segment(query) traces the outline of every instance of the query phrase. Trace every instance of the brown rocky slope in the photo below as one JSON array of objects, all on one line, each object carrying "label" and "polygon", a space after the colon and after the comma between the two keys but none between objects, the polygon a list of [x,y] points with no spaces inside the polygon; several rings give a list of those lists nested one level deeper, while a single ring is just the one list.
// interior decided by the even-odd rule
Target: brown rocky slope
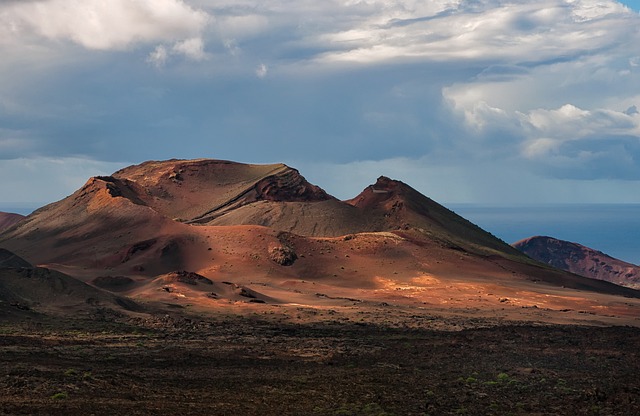
[{"label": "brown rocky slope", "polygon": [[7,319],[13,317],[23,318],[29,317],[34,309],[51,314],[76,314],[94,313],[99,310],[138,311],[142,309],[135,302],[89,285],[63,273],[45,268],[34,267],[22,258],[5,249],[0,249],[0,317]]},{"label": "brown rocky slope", "polygon": [[514,247],[536,260],[560,269],[590,278],[607,281],[620,285],[638,289],[640,285],[640,267],[612,257],[600,251],[575,243],[545,236],[535,236],[513,243]]},{"label": "brown rocky slope", "polygon": [[[33,264],[61,271],[83,282],[144,301],[178,304],[203,310],[232,307],[237,304],[296,305],[323,308],[385,304],[481,311],[491,314],[508,306],[519,313],[541,310],[586,310],[594,313],[638,316],[634,306],[624,306],[617,296],[640,297],[640,292],[601,281],[585,278],[542,265],[403,183],[382,176],[351,201],[340,201],[306,180],[296,170],[281,164],[251,165],[225,161],[203,159],[147,162],[118,171],[111,176],[90,178],[83,187],[65,199],[37,210],[15,226],[0,233],[0,244]],[[199,279],[196,285],[167,281],[167,275],[176,272],[194,273],[212,282],[211,286]]]},{"label": "brown rocky slope", "polygon": [[0,212],[0,231],[4,230],[21,221],[25,216],[19,214],[13,213],[4,212]]},{"label": "brown rocky slope", "polygon": [[[306,181],[296,170],[283,165],[249,165],[225,161],[210,160],[172,161],[148,162],[120,170],[111,176],[91,178],[82,188],[67,198],[38,210],[28,217],[17,227],[0,236],[0,243],[36,263],[55,263],[91,257],[96,264],[106,266],[129,261],[133,256],[153,247],[164,258],[169,257],[192,243],[198,245],[195,235],[211,230],[206,226],[238,226],[257,225],[306,237],[334,237],[367,232],[398,232],[405,238],[481,255],[498,255],[523,259],[517,250],[402,183],[382,177],[353,200],[342,202]],[[106,251],[116,251],[111,259],[105,257]]]}]

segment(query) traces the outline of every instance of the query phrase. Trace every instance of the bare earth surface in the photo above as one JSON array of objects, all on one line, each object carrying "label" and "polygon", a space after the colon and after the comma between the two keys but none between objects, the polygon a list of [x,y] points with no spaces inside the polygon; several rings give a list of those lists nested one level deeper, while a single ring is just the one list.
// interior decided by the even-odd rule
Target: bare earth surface
[{"label": "bare earth surface", "polygon": [[639,359],[640,333],[636,328],[541,325],[514,322],[507,323],[475,318],[426,316],[393,324],[367,324],[336,313],[335,319],[312,323],[296,323],[294,309],[290,315],[222,315],[208,318],[170,314],[141,318],[129,318],[98,313],[90,319],[59,320],[26,316],[10,324],[5,321],[0,328],[0,414],[71,415],[153,414],[160,415],[585,415],[631,415],[640,413]]},{"label": "bare earth surface", "polygon": [[13,213],[1,212],[0,210],[0,231],[6,229],[19,222],[25,218],[23,215]]},{"label": "bare earth surface", "polygon": [[94,177],[70,197],[39,209],[0,234],[0,415],[629,415],[640,414],[640,291],[599,280],[589,279],[541,264],[401,182],[381,177],[351,201],[338,201],[285,165],[249,165],[205,159],[190,161],[145,162],[104,177]]}]

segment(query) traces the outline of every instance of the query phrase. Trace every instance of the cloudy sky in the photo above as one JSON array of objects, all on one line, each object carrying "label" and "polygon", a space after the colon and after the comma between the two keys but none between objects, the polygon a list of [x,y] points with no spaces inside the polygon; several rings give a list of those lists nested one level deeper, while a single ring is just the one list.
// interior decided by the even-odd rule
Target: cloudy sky
[{"label": "cloudy sky", "polygon": [[438,201],[505,205],[547,202],[640,202],[640,19],[638,1],[580,0],[433,0],[109,0],[3,0],[0,9],[0,206],[46,204],[70,194],[91,176],[111,173],[121,167],[151,159],[210,157],[252,163],[285,162],[334,195],[349,199],[382,174],[403,180]]}]

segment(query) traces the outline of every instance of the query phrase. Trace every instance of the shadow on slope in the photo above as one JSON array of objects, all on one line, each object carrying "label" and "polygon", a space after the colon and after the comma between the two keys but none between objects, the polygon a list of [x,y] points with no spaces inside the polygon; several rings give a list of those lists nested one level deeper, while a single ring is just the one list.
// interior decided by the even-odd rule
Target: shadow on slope
[{"label": "shadow on slope", "polygon": [[5,312],[12,310],[33,310],[37,312],[72,315],[86,313],[101,308],[106,308],[121,311],[139,312],[143,309],[135,302],[129,299],[114,295],[84,283],[67,275],[53,270],[42,268],[5,268],[0,270],[0,304]]}]

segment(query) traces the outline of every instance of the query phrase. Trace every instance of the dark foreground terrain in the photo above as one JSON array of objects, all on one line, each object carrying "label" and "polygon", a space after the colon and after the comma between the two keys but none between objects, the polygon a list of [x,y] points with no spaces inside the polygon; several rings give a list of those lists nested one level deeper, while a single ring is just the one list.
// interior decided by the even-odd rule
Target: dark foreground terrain
[{"label": "dark foreground terrain", "polygon": [[602,328],[570,326],[501,325],[456,331],[396,328],[346,323],[285,324],[248,317],[191,318],[164,316],[116,322],[102,317],[61,321],[51,318],[0,323],[0,414],[83,415],[170,415],[503,415],[640,415],[640,329],[627,327]]}]

